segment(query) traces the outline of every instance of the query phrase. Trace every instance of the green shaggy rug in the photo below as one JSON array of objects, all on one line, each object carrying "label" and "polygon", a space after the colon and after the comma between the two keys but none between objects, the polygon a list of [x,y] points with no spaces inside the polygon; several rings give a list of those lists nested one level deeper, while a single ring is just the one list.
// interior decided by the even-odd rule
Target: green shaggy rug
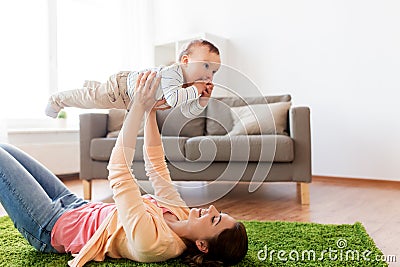
[{"label": "green shaggy rug", "polygon": [[[361,223],[338,225],[329,225],[310,223],[272,222],[244,221],[249,237],[249,250],[246,257],[238,266],[369,266],[388,266],[386,262],[381,261],[382,254],[364,228]],[[0,266],[33,266],[67,266],[67,261],[73,257],[71,255],[45,254],[37,252],[28,244],[14,227],[8,216],[0,217]],[[177,259],[157,264],[142,264],[126,260],[108,259],[104,262],[91,262],[85,266],[183,266],[181,260]]]}]

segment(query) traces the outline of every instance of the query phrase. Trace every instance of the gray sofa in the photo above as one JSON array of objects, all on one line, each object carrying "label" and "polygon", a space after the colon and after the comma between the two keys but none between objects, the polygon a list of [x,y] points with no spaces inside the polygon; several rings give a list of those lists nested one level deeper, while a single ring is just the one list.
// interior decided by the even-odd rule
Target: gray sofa
[{"label": "gray sofa", "polygon": [[[212,181],[249,182],[249,190],[254,191],[262,182],[296,182],[298,194],[301,204],[309,204],[309,196],[308,185],[311,181],[311,151],[310,128],[310,111],[308,107],[291,107],[283,113],[280,123],[284,122],[283,129],[278,130],[278,119],[272,113],[276,127],[272,133],[264,134],[261,129],[261,134],[240,134],[230,135],[233,127],[237,127],[237,121],[231,111],[231,107],[238,107],[280,104],[291,101],[291,95],[241,98],[237,97],[225,97],[211,98],[209,103],[202,115],[194,119],[188,119],[183,116],[178,108],[164,111],[157,111],[157,122],[160,129],[167,162],[173,181]],[[91,199],[91,179],[106,179],[108,174],[106,167],[116,138],[107,136],[110,130],[110,119],[108,114],[88,113],[80,115],[80,178],[83,182],[85,199]],[[143,137],[138,137],[136,150],[132,167],[137,180],[146,180],[142,150],[143,144]],[[256,117],[260,120],[264,120],[267,116]]]}]

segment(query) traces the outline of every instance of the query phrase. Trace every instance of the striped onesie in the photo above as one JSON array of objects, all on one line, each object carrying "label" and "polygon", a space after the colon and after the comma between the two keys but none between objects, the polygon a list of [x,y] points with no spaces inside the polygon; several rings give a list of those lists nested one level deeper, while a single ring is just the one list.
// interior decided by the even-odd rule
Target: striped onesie
[{"label": "striped onesie", "polygon": [[[148,71],[149,69],[139,71],[122,71],[109,77],[105,83],[101,83],[97,81],[85,81],[83,88],[59,92],[50,96],[48,104],[45,111],[46,115],[55,118],[63,107],[73,107],[89,109],[91,108],[102,109],[129,109],[131,103],[134,96],[134,90],[137,78],[140,73]],[[156,94],[157,99],[165,98],[167,105],[173,108],[180,107],[183,115],[188,118],[196,118],[206,108],[200,105],[200,95],[197,89],[194,85],[183,88],[184,80],[182,69],[180,65],[175,64],[167,67],[154,68],[150,70],[156,71],[161,78],[160,84]]]},{"label": "striped onesie", "polygon": [[156,99],[161,100],[159,99],[165,98],[168,106],[174,108],[180,106],[182,113],[188,118],[196,118],[205,108],[200,105],[199,100],[199,96],[197,88],[193,85],[185,88],[181,88],[184,83],[184,79],[181,66],[176,64],[165,67],[161,67],[131,72],[128,74],[127,83],[127,89],[130,99],[133,99],[133,93],[138,75],[149,70],[156,71],[161,78],[159,87],[156,93]]}]

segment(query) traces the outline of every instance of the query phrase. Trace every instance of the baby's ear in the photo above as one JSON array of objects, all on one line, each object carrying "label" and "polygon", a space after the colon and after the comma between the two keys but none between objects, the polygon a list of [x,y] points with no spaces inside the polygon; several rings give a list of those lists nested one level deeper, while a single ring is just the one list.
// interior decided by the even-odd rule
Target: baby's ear
[{"label": "baby's ear", "polygon": [[187,64],[189,61],[189,56],[187,55],[183,55],[181,58],[181,59],[180,63],[183,64]]}]

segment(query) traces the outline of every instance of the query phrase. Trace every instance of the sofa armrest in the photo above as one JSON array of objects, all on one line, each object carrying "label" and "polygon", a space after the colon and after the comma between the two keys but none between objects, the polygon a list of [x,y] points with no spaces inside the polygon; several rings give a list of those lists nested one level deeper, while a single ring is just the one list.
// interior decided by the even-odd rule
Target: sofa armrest
[{"label": "sofa armrest", "polygon": [[86,113],[79,116],[80,124],[80,179],[89,180],[93,178],[92,171],[92,161],[90,157],[90,145],[93,138],[105,137],[107,134],[107,122],[108,114],[92,113]]},{"label": "sofa armrest", "polygon": [[289,111],[289,128],[290,136],[294,142],[294,159],[293,163],[294,167],[293,180],[300,182],[311,182],[311,177],[312,173],[311,168],[311,141],[310,118],[310,109],[307,107],[292,107]]}]

